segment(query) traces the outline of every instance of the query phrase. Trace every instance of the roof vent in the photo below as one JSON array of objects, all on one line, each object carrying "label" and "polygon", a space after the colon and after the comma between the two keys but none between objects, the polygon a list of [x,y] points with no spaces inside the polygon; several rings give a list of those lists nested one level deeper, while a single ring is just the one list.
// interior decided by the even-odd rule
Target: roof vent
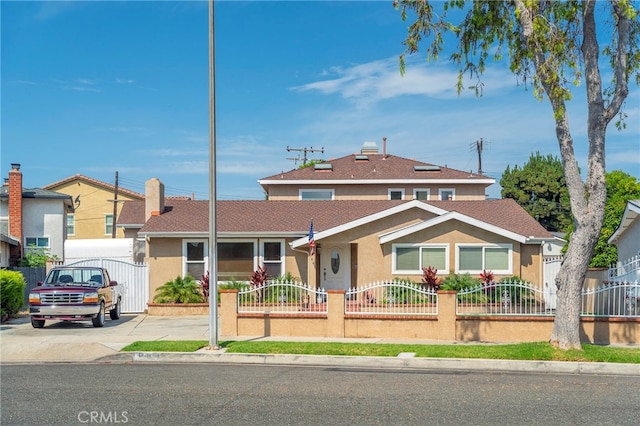
[{"label": "roof vent", "polygon": [[441,170],[439,166],[435,165],[414,165],[414,171],[417,172],[440,171]]},{"label": "roof vent", "polygon": [[374,142],[364,142],[361,148],[361,154],[365,155],[368,154],[378,154],[378,148],[376,143]]},{"label": "roof vent", "polygon": [[330,163],[319,163],[314,165],[314,170],[319,171],[331,171],[332,169],[332,164]]},{"label": "roof vent", "polygon": [[369,159],[367,155],[365,155],[359,154],[361,155],[356,155],[355,158],[356,161],[368,161]]}]

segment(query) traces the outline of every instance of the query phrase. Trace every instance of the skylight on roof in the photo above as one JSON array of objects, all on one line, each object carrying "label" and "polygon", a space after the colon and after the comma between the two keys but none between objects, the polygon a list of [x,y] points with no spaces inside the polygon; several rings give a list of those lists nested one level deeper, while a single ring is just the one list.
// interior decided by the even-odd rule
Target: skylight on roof
[{"label": "skylight on roof", "polygon": [[414,165],[414,171],[418,172],[423,171],[440,171],[440,167],[436,165]]},{"label": "skylight on roof", "polygon": [[356,155],[355,158],[356,161],[368,161],[368,159],[369,159],[367,155]]},{"label": "skylight on roof", "polygon": [[332,164],[330,163],[319,163],[314,165],[314,170],[324,171],[328,170],[332,170]]}]

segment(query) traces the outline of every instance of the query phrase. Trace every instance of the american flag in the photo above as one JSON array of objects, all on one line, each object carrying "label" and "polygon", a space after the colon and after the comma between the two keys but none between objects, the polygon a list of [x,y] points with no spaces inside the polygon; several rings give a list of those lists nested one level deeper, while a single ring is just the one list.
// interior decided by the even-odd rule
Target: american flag
[{"label": "american flag", "polygon": [[308,238],[310,254],[312,256],[314,256],[316,251],[316,246],[314,236],[313,224],[313,220],[311,220],[311,221]]}]

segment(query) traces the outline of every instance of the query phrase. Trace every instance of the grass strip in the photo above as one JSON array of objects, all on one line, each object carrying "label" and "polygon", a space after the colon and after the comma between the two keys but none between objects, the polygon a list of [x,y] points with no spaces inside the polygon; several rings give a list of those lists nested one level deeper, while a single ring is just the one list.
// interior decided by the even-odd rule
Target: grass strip
[{"label": "grass strip", "polygon": [[[442,345],[361,343],[321,342],[238,341],[227,341],[219,343],[229,353],[292,354],[395,357],[402,352],[415,352],[417,357],[434,358],[456,358],[565,361],[626,363],[640,363],[640,349],[583,344],[583,351],[571,350],[566,351],[553,348],[548,342],[539,342],[512,344],[464,344]],[[138,341],[127,346],[121,351],[194,352],[208,345],[208,341],[165,341]]]}]

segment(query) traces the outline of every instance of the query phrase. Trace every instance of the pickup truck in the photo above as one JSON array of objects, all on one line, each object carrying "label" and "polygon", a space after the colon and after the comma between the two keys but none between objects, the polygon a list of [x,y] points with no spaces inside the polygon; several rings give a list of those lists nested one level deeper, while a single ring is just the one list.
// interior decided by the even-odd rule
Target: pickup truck
[{"label": "pickup truck", "polygon": [[117,282],[110,280],[107,269],[99,267],[87,267],[59,266],[51,269],[43,282],[29,292],[29,311],[32,327],[37,328],[43,328],[46,320],[79,321],[87,321],[91,320],[94,327],[102,327],[105,322],[105,314],[108,310],[111,320],[120,319],[122,298],[117,289]]}]

